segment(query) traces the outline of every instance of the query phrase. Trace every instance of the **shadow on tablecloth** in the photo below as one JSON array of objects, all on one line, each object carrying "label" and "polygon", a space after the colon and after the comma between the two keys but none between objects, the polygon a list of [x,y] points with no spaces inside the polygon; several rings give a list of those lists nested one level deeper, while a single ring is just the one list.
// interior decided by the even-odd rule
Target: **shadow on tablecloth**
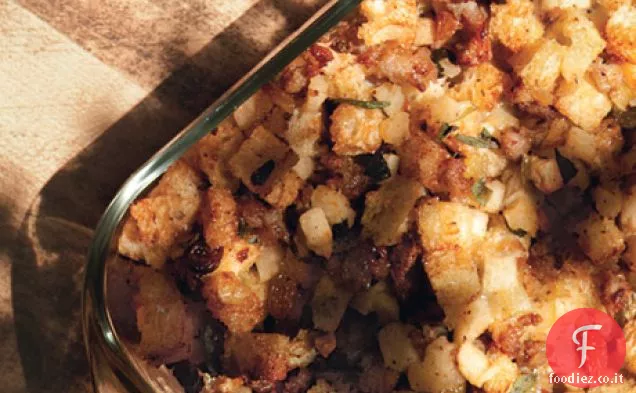
[{"label": "shadow on tablecloth", "polygon": [[[8,251],[12,264],[12,294],[15,328],[23,371],[29,393],[89,391],[88,370],[81,338],[80,305],[83,267],[93,228],[107,204],[128,176],[263,57],[278,42],[286,36],[318,8],[315,2],[263,0],[249,10],[163,82],[134,108],[55,174],[44,187],[21,225],[17,238]],[[256,29],[272,8],[290,16],[270,44],[253,39],[252,27]],[[4,218],[0,213],[0,227]]]}]

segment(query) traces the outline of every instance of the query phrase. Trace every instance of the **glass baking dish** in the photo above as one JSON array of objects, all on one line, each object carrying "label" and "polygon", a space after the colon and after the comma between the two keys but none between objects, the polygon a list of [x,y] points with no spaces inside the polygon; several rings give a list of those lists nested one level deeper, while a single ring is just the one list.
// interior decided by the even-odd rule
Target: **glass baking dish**
[{"label": "glass baking dish", "polygon": [[133,201],[147,190],[162,173],[197,141],[214,128],[248,98],[359,4],[361,0],[331,0],[326,4],[296,31],[281,43],[252,70],[134,173],[127,180],[110,203],[98,223],[88,256],[83,294],[83,332],[95,392],[136,392],[144,393],[173,391],[159,373],[143,364],[120,340],[115,330],[107,307],[106,288],[107,263],[116,256],[115,246],[126,212]]}]

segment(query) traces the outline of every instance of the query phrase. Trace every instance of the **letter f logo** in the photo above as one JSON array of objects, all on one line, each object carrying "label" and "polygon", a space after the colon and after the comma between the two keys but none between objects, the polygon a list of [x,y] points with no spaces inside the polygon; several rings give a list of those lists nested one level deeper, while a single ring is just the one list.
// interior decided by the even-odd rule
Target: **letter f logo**
[{"label": "letter f logo", "polygon": [[[587,346],[587,335],[587,331],[592,330],[600,331],[603,325],[597,324],[595,325],[585,325],[580,327],[573,332],[572,337],[572,341],[576,344],[581,346],[576,348],[577,351],[581,351],[581,362],[578,368],[581,368],[585,364],[587,357],[587,350],[595,350],[596,348],[591,346]],[[577,338],[578,333],[582,333],[582,342],[581,344]]]}]

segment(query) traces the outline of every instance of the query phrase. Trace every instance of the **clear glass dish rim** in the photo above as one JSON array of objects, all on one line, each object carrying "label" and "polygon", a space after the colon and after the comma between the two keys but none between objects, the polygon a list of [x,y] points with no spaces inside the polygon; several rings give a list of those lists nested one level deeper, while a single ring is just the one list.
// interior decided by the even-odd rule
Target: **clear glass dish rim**
[{"label": "clear glass dish rim", "polygon": [[97,390],[93,356],[103,356],[120,383],[132,392],[154,392],[152,387],[141,374],[114,330],[106,303],[106,261],[115,253],[113,248],[114,238],[118,232],[123,218],[132,202],[141,194],[175,161],[186,152],[188,148],[214,128],[248,98],[275,75],[357,6],[362,0],[330,0],[295,32],[285,39],[248,73],[130,176],[118,191],[105,210],[97,225],[88,253],[82,296],[82,320],[85,345],[90,365],[94,388]]}]

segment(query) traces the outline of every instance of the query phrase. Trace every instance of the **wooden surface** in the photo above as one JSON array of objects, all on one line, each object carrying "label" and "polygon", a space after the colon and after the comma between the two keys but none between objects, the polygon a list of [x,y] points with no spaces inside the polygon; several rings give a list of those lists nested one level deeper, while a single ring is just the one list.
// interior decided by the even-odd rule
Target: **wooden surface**
[{"label": "wooden surface", "polygon": [[128,175],[207,106],[276,44],[317,9],[322,0],[0,0],[0,237],[0,391],[7,393],[26,392],[82,392],[90,390],[79,324],[82,271],[93,228],[105,206]]}]

